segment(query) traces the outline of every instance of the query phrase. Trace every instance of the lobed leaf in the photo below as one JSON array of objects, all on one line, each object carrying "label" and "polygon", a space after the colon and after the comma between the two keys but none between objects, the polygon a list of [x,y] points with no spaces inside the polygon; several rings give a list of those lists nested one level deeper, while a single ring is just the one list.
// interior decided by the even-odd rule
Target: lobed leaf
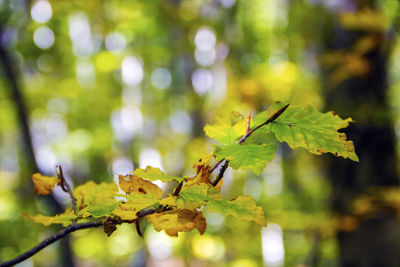
[{"label": "lobed leaf", "polygon": [[220,146],[216,146],[215,151],[216,159],[219,160],[226,159],[230,161],[229,164],[234,170],[241,169],[249,169],[258,175],[262,172],[268,162],[274,158],[276,150],[276,144],[263,144],[259,145],[253,144],[230,144],[232,145]]},{"label": "lobed leaf", "polygon": [[35,193],[39,194],[44,195],[50,194],[53,189],[54,189],[55,185],[61,181],[62,180],[56,177],[52,177],[44,176],[39,173],[36,173],[32,175],[32,180],[34,184],[34,189]]},{"label": "lobed leaf", "polygon": [[[338,130],[347,127],[352,120],[351,118],[344,120],[332,112],[324,113],[319,113],[313,106],[309,105],[304,107],[299,106],[295,107],[289,106],[284,113],[271,123],[259,129],[260,130],[273,133],[280,142],[286,142],[293,149],[301,147],[306,149],[310,152],[319,155],[329,152],[337,156],[350,159],[354,161],[358,161],[358,157],[355,153],[353,142],[347,140],[345,133],[339,133]],[[253,126],[258,125],[266,121],[272,113],[278,109],[276,104],[269,112],[263,112],[258,115],[253,122]]]},{"label": "lobed leaf", "polygon": [[174,210],[167,211],[160,213],[155,213],[147,216],[147,220],[152,223],[156,231],[160,232],[161,230],[165,230],[166,234],[170,236],[178,236],[178,232],[185,232],[189,231],[193,229],[198,229],[201,235],[205,232],[206,226],[206,221],[202,213],[198,211],[194,210],[184,209],[176,209]]},{"label": "lobed leaf", "polygon": [[156,168],[149,166],[148,166],[144,169],[138,168],[134,171],[132,172],[135,176],[153,181],[159,180],[163,182],[176,181],[180,182],[183,181],[183,178],[171,176],[166,174],[159,169],[160,168]]},{"label": "lobed leaf", "polygon": [[254,199],[250,196],[240,196],[235,199],[230,201],[222,200],[215,200],[211,201],[208,205],[210,211],[216,212],[220,212],[222,214],[226,216],[231,215],[240,220],[247,220],[254,221],[259,224],[265,227],[266,223],[263,211],[261,207],[257,207]]}]

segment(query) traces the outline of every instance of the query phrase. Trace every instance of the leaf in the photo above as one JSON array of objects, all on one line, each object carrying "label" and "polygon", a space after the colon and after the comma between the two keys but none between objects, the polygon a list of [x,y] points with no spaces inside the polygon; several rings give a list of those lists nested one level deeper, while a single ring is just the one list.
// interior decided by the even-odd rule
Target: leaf
[{"label": "leaf", "polygon": [[64,226],[66,226],[72,223],[77,217],[72,210],[73,209],[67,208],[64,213],[55,215],[56,216],[46,216],[40,215],[32,216],[27,214],[23,214],[23,216],[29,219],[31,219],[37,223],[40,223],[46,226],[48,226],[52,224],[61,224]]},{"label": "leaf", "polygon": [[229,201],[223,200],[215,200],[211,201],[208,205],[210,211],[215,212],[219,212],[224,215],[231,215],[240,220],[247,220],[254,221],[259,224],[265,227],[266,223],[263,211],[261,207],[257,207],[254,199],[250,196],[240,196],[234,200]]},{"label": "leaf", "polygon": [[127,196],[128,200],[126,203],[120,203],[119,206],[114,209],[111,213],[119,217],[123,220],[133,220],[137,218],[137,212],[155,204],[159,202],[160,198],[155,198],[151,195],[142,194],[136,193],[131,193],[131,194]]},{"label": "leaf", "polygon": [[168,196],[159,201],[160,206],[161,205],[176,206],[177,204],[176,205],[177,196],[171,195],[173,194],[168,194]]},{"label": "leaf", "polygon": [[[332,112],[324,113],[320,113],[313,106],[309,105],[305,107],[293,107],[289,106],[285,112],[274,121],[261,129],[272,132],[280,142],[287,142],[289,146],[293,149],[301,147],[306,149],[310,152],[319,155],[329,152],[335,155],[345,158],[349,158],[354,161],[358,161],[352,141],[347,141],[345,133],[339,133],[338,130],[347,127],[352,120],[351,118],[344,120]],[[276,110],[276,106],[269,112],[262,112],[255,118],[254,125],[258,123],[266,121],[271,113]]]},{"label": "leaf", "polygon": [[199,183],[201,184],[196,184],[185,189],[181,191],[178,198],[176,202],[178,208],[194,209],[198,208],[203,205],[205,205],[210,201],[214,199],[219,199],[220,197],[219,191],[216,188],[209,184]]},{"label": "leaf", "polygon": [[237,142],[246,132],[246,123],[247,125],[246,119],[241,116],[242,118],[237,122],[234,121],[235,117],[230,114],[230,116],[218,116],[216,117],[213,125],[206,125],[204,128],[206,135],[217,140],[222,144],[233,144]]},{"label": "leaf", "polygon": [[110,183],[105,183],[97,184],[92,181],[86,183],[75,188],[73,194],[76,200],[77,206],[79,207],[79,211],[78,215],[85,218],[90,216],[97,217],[109,216],[113,210],[117,207],[118,203],[114,198],[118,191],[118,186],[114,182]]},{"label": "leaf", "polygon": [[119,185],[122,190],[128,194],[133,193],[144,194],[148,194],[154,197],[154,198],[161,199],[163,192],[158,186],[147,180],[145,180],[141,178],[134,175],[119,175]]},{"label": "leaf", "polygon": [[206,221],[202,213],[198,211],[194,210],[184,209],[179,209],[175,210],[166,211],[161,213],[155,213],[147,216],[147,220],[152,223],[156,231],[160,232],[161,230],[165,230],[166,234],[170,236],[178,236],[178,232],[184,232],[189,231],[196,228],[202,235],[205,231],[206,227]]},{"label": "leaf", "polygon": [[113,222],[112,218],[108,218],[106,222],[105,222],[103,226],[103,230],[107,235],[108,237],[111,236],[112,233],[117,229],[116,224],[117,223]]},{"label": "leaf", "polygon": [[198,174],[194,177],[190,178],[186,178],[186,183],[183,187],[183,189],[187,188],[193,185],[203,183],[207,184],[211,184],[211,183],[209,179],[211,173],[210,172],[210,166],[207,165],[207,166],[200,168]]},{"label": "leaf", "polygon": [[159,168],[155,168],[150,166],[148,166],[144,169],[138,168],[134,171],[132,172],[135,176],[153,181],[159,180],[163,182],[176,181],[181,182],[179,181],[183,181],[183,178],[170,176],[161,171]]},{"label": "leaf", "polygon": [[62,180],[56,177],[52,177],[44,176],[39,173],[36,173],[32,175],[32,180],[34,184],[34,189],[35,193],[39,194],[44,195],[50,194],[53,189],[54,189],[55,185],[61,181]]},{"label": "leaf", "polygon": [[239,145],[241,144],[235,144],[223,146],[216,146],[215,151],[216,159],[219,160],[226,159],[230,161],[229,164],[234,170],[241,169],[249,169],[258,175],[262,172],[268,162],[274,158],[276,149],[276,144],[263,144],[259,145],[253,144],[245,144]]}]

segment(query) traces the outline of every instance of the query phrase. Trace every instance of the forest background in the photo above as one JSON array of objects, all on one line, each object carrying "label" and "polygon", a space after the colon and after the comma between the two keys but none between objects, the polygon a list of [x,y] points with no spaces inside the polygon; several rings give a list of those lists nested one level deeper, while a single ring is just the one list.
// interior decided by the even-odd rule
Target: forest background
[{"label": "forest background", "polygon": [[13,258],[60,228],[48,228],[25,219],[21,213],[54,215],[70,200],[57,188],[52,197],[34,196],[31,174],[37,171],[47,175],[55,175],[55,165],[60,163],[68,180],[74,187],[89,180],[110,182],[138,167],[155,166],[175,176],[193,175],[193,162],[212,150],[212,142],[204,136],[203,128],[222,110],[236,110],[244,114],[260,112],[276,101],[298,104],[311,104],[321,111],[333,110],[343,118],[351,117],[356,121],[346,132],[355,145],[360,162],[355,163],[329,155],[318,157],[301,150],[291,151],[286,144],[280,146],[276,157],[259,176],[243,171],[234,173],[229,167],[224,178],[223,198],[229,199],[241,194],[251,195],[264,210],[268,224],[265,228],[204,210],[208,225],[205,235],[194,232],[180,233],[178,238],[171,238],[154,230],[151,225],[145,228],[143,240],[138,236],[133,225],[123,225],[109,238],[99,229],[79,231],[40,252],[19,266],[250,266],[400,266],[400,245],[398,153],[400,132],[400,66],[396,59],[400,58],[398,39],[400,7],[396,0],[308,0],[292,1],[256,0],[72,1],[1,0],[0,5],[0,53],[2,68],[0,78],[0,262]]}]

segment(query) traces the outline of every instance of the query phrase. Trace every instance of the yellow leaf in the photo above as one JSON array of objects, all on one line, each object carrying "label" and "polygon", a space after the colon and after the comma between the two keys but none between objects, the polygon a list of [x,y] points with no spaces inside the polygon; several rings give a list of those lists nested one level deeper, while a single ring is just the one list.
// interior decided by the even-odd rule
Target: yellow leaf
[{"label": "yellow leaf", "polygon": [[73,209],[67,208],[64,213],[55,215],[56,216],[46,216],[40,215],[32,216],[27,214],[23,214],[23,216],[29,219],[31,219],[37,223],[40,223],[46,226],[50,225],[51,224],[61,224],[64,226],[71,224],[74,219],[77,219],[77,217],[72,210]]},{"label": "yellow leaf", "polygon": [[126,203],[121,203],[118,207],[114,209],[113,214],[119,217],[123,220],[133,220],[137,218],[137,212],[155,204],[160,200],[152,197],[153,196],[148,195],[135,193],[131,193],[131,194],[127,196],[128,200]]},{"label": "yellow leaf", "polygon": [[158,186],[147,180],[145,180],[141,178],[134,175],[119,175],[119,185],[122,190],[128,194],[133,193],[143,194],[147,194],[153,196],[154,198],[161,199],[163,192]]},{"label": "yellow leaf", "polygon": [[73,194],[76,200],[77,205],[79,209],[78,215],[82,217],[90,217],[88,216],[98,217],[109,216],[119,203],[114,198],[118,191],[118,186],[114,182],[110,183],[105,183],[97,184],[92,181],[86,183],[75,188]]},{"label": "yellow leaf", "polygon": [[53,189],[54,189],[55,185],[61,181],[62,180],[56,177],[50,177],[44,176],[39,173],[36,173],[32,175],[32,180],[34,184],[34,189],[35,193],[45,195],[50,194]]},{"label": "yellow leaf", "polygon": [[202,213],[195,210],[183,209],[176,210],[166,211],[162,213],[157,213],[147,216],[147,220],[153,224],[156,231],[160,232],[161,230],[165,230],[166,234],[173,236],[178,236],[178,232],[184,232],[189,231],[196,228],[202,235],[205,231],[206,227],[206,221]]},{"label": "yellow leaf", "polygon": [[177,196],[171,195],[173,194],[167,194],[169,195],[165,198],[164,198],[160,201],[159,202],[160,205],[176,206],[177,204],[176,205]]},{"label": "yellow leaf", "polygon": [[[207,164],[208,164],[211,159],[212,159],[214,155],[213,156],[213,152],[209,153],[211,154],[206,155],[199,159],[199,161],[193,165],[193,168],[197,168],[197,170],[198,170]],[[197,171],[197,172],[198,173],[200,171]]]}]

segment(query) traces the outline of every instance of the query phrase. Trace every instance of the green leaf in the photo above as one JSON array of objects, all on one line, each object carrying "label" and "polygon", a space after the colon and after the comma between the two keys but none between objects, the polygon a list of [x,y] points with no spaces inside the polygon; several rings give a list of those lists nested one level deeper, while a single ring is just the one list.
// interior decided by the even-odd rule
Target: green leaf
[{"label": "green leaf", "polygon": [[196,184],[182,190],[180,193],[176,203],[178,208],[194,209],[207,204],[209,201],[220,198],[220,194],[216,188],[209,184],[201,183],[200,184]]},{"label": "green leaf", "polygon": [[[214,125],[206,125],[204,128],[206,135],[217,140],[222,144],[233,144],[237,142],[246,132],[246,127],[247,121],[242,117],[244,116],[232,115],[236,113],[232,113],[229,115],[221,116],[217,116],[214,121]],[[237,120],[238,117],[240,117],[239,121],[235,122],[235,118]]]},{"label": "green leaf", "polygon": [[267,163],[273,159],[275,154],[276,148],[276,144],[263,144],[259,145],[253,144],[245,144],[239,145],[241,144],[235,144],[223,146],[216,146],[215,151],[216,159],[219,160],[226,159],[230,161],[229,164],[233,169],[249,169],[258,175],[261,174]]},{"label": "green leaf", "polygon": [[229,201],[223,200],[215,200],[211,201],[208,205],[210,211],[215,212],[219,212],[225,216],[229,215],[233,216],[239,220],[247,220],[254,221],[259,224],[265,227],[266,223],[263,211],[261,207],[257,207],[254,199],[250,196],[240,196],[234,200]]},{"label": "green leaf", "polygon": [[153,181],[159,180],[163,182],[176,181],[180,182],[183,181],[183,178],[171,176],[166,174],[159,169],[160,168],[156,168],[149,166],[148,166],[144,169],[139,168],[132,172],[135,176]]},{"label": "green leaf", "polygon": [[[305,148],[310,152],[319,155],[329,152],[337,156],[350,159],[354,161],[358,161],[352,141],[348,141],[346,135],[338,132],[338,130],[347,127],[352,120],[351,118],[344,120],[332,112],[324,113],[319,113],[313,106],[309,105],[304,107],[299,106],[295,107],[289,106],[284,113],[271,123],[259,129],[272,132],[280,142],[286,142],[293,150],[300,147]],[[278,108],[275,104],[269,112],[261,112],[255,119],[252,127],[260,124],[266,121]]]}]

